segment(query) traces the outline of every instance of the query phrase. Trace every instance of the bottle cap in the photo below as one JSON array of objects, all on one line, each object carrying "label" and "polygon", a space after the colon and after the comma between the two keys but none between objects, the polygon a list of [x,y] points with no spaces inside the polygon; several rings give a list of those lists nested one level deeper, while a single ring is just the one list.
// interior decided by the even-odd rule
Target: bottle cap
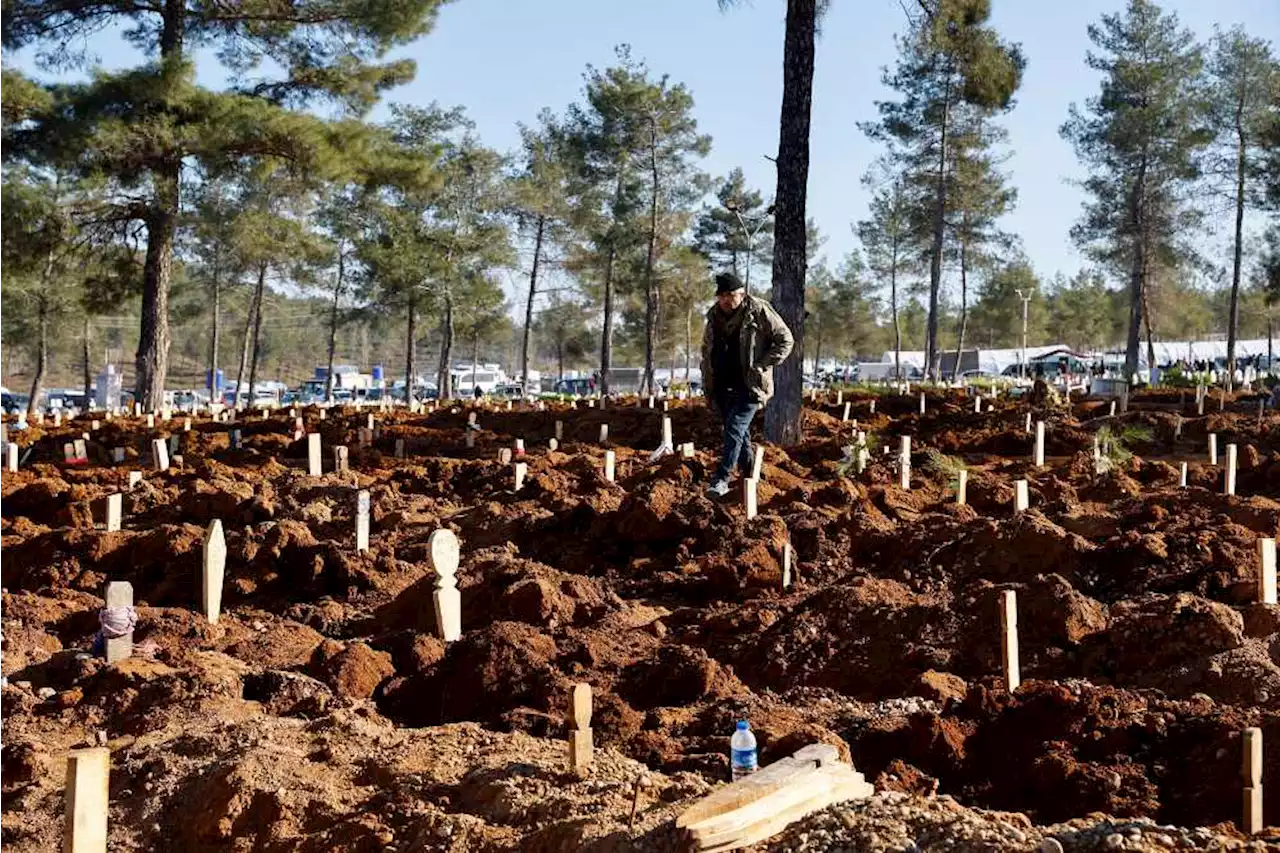
[{"label": "bottle cap", "polygon": [[746,730],[749,728],[749,724],[747,720],[742,720],[737,722],[737,730]]}]

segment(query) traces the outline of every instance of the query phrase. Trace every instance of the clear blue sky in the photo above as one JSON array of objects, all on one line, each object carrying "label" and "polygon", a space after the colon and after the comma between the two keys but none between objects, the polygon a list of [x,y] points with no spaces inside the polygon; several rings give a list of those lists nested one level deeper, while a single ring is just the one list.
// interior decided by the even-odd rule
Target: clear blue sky
[{"label": "clear blue sky", "polygon": [[[686,84],[694,95],[700,128],[713,136],[713,149],[704,166],[717,176],[741,165],[750,183],[772,196],[775,181],[773,167],[763,156],[776,154],[781,82],[784,0],[756,0],[721,13],[715,0],[557,0],[459,0],[443,9],[435,32],[400,53],[418,61],[417,79],[392,94],[394,102],[465,104],[486,144],[508,151],[518,144],[516,122],[530,122],[544,106],[559,112],[580,96],[585,65],[611,63],[614,45],[625,42],[656,71]],[[1057,133],[1071,102],[1081,102],[1098,91],[1098,76],[1084,65],[1088,26],[1104,13],[1123,9],[1124,0],[993,0],[993,22],[1005,38],[1021,43],[1029,63],[1016,108],[1005,120],[1014,154],[1008,165],[1019,194],[1019,205],[1003,226],[1023,237],[1028,254],[1041,275],[1075,271],[1083,263],[1067,235],[1080,210],[1081,195],[1068,181],[1082,176],[1071,148]],[[905,26],[899,0],[833,0],[817,50],[808,210],[828,239],[823,251],[833,263],[855,246],[849,223],[865,216],[867,197],[858,180],[879,151],[858,132],[856,122],[875,118],[874,101],[888,96],[880,81],[880,70],[894,61],[893,35]],[[1163,4],[1204,40],[1216,22],[1226,28],[1237,22],[1280,46],[1280,0],[1164,0]],[[110,33],[94,45],[108,67],[133,63],[137,57]],[[202,64],[202,80],[217,86],[224,76],[210,59]]]}]

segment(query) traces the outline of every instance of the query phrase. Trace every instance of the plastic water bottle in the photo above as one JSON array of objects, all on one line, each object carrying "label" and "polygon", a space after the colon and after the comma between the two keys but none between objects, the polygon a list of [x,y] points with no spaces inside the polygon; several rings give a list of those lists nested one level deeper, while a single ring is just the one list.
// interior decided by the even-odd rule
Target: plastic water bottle
[{"label": "plastic water bottle", "polygon": [[737,723],[736,730],[731,739],[731,756],[732,778],[735,782],[757,771],[757,747],[756,738],[749,728],[749,724],[745,719]]}]

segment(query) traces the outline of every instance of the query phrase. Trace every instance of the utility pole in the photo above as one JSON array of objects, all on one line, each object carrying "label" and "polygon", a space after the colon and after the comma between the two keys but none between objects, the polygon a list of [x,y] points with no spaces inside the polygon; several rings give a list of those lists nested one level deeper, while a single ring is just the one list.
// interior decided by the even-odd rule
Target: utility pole
[{"label": "utility pole", "polygon": [[1032,297],[1032,291],[1029,290],[1025,292],[1020,288],[1015,290],[1018,297],[1022,302],[1023,307],[1022,316],[1022,338],[1021,369],[1022,377],[1025,381],[1028,372],[1027,353],[1028,319],[1028,314],[1029,302]]}]

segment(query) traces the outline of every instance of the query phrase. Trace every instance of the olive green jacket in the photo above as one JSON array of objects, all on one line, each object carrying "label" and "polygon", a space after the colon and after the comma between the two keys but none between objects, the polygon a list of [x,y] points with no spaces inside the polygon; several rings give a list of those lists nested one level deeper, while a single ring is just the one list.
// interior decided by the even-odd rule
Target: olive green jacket
[{"label": "olive green jacket", "polygon": [[[748,392],[753,403],[764,406],[773,395],[773,368],[787,358],[794,346],[794,337],[784,322],[768,302],[747,294],[745,298],[747,313],[741,331],[742,352],[741,357]],[[701,352],[701,367],[703,390],[706,397],[714,401],[716,382],[712,353],[713,349],[714,323],[713,313],[719,309],[714,304],[707,313]]]}]

